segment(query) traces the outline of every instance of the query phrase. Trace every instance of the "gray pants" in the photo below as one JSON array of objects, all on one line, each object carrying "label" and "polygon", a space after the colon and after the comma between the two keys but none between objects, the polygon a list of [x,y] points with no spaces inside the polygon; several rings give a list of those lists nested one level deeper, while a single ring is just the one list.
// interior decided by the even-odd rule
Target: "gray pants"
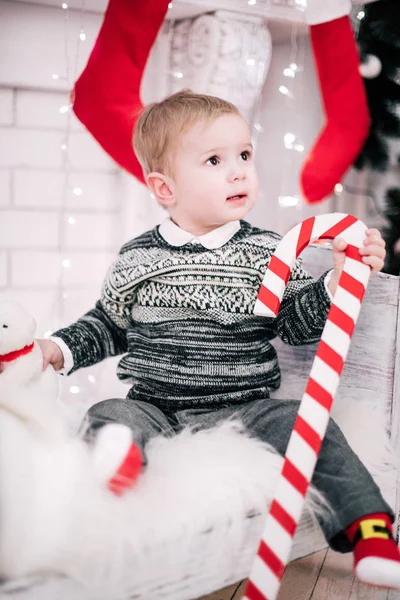
[{"label": "gray pants", "polygon": [[[173,436],[187,426],[195,430],[212,428],[222,421],[234,418],[240,419],[249,435],[260,439],[270,444],[283,456],[285,453],[299,407],[299,401],[278,400],[269,398],[247,402],[243,404],[211,411],[203,408],[182,410],[171,414],[166,414],[150,403],[125,399],[112,399],[101,402],[91,407],[84,422],[85,436],[90,439],[97,429],[111,422],[125,424],[132,429],[135,441],[145,454],[145,447],[150,438],[158,435]],[[324,494],[335,514],[320,518],[320,525],[329,544],[335,551],[346,552],[353,550],[342,530],[359,517],[377,512],[387,512],[394,522],[394,514],[383,498],[378,487],[367,470],[350,447],[341,431],[331,418],[321,449],[312,481],[313,485]]]}]

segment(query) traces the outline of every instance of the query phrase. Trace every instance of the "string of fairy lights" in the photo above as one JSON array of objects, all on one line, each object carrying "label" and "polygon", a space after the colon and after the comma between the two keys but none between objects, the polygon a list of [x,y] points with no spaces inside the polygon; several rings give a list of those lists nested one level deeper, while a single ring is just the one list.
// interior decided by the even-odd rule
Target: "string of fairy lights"
[{"label": "string of fairy lights", "polygon": [[[58,216],[58,243],[57,250],[60,262],[60,267],[54,299],[51,310],[53,330],[64,325],[65,303],[68,298],[65,282],[67,270],[73,266],[66,241],[67,237],[67,228],[75,225],[78,217],[69,210],[68,201],[70,193],[81,197],[84,193],[83,187],[76,185],[72,186],[70,180],[71,174],[70,146],[72,127],[72,105],[69,99],[69,94],[78,75],[79,60],[81,55],[81,46],[86,40],[86,35],[84,27],[85,0],[82,0],[79,15],[79,31],[76,35],[75,61],[72,66],[68,46],[70,30],[69,5],[65,2],[61,3],[60,7],[63,13],[64,27],[64,68],[58,72],[51,75],[52,79],[61,81],[67,89],[68,101],[59,107],[59,113],[66,115],[66,124],[63,141],[60,148],[62,155],[61,168],[64,175],[61,199]],[[79,394],[82,390],[80,385],[69,385],[68,391],[72,394]],[[95,383],[95,377],[90,373],[87,377],[90,383]],[[44,336],[48,337],[52,334],[51,330],[45,332]]]},{"label": "string of fairy lights", "polygon": [[[58,326],[62,323],[64,301],[68,298],[65,289],[65,269],[71,268],[71,259],[68,255],[65,241],[66,237],[65,225],[72,226],[76,224],[76,216],[70,214],[68,210],[68,197],[70,192],[77,196],[83,195],[83,189],[79,186],[70,187],[70,173],[71,167],[69,151],[71,132],[72,104],[69,102],[60,106],[59,110],[61,114],[65,114],[67,118],[67,122],[63,142],[60,148],[62,155],[62,170],[64,174],[64,178],[62,194],[62,199],[60,207],[58,225],[58,253],[60,257],[61,267],[59,274],[56,296],[53,308],[53,314],[57,314],[56,319]],[[68,46],[69,28],[69,8],[67,3],[63,2],[60,7],[64,13],[64,49],[65,69],[63,74],[57,73],[52,73],[52,79],[66,82],[68,95],[78,74],[78,67],[82,42],[86,42],[86,35],[84,29],[84,9],[85,5],[84,0],[82,0],[80,15],[80,25],[75,54],[75,63],[73,68],[71,68]],[[51,335],[50,331],[45,335]]]},{"label": "string of fairy lights", "polygon": [[[289,56],[288,65],[283,69],[282,74],[284,82],[279,85],[278,90],[284,97],[286,109],[284,115],[285,122],[284,125],[283,144],[285,149],[290,152],[285,153],[281,171],[283,174],[291,171],[294,160],[293,153],[303,153],[305,148],[304,144],[298,132],[299,128],[299,117],[297,106],[301,100],[303,92],[300,77],[304,70],[305,42],[304,36],[299,34],[299,27],[297,22],[292,22],[290,40],[291,46]],[[278,197],[278,204],[280,208],[301,208],[302,204],[301,199],[299,194],[291,192],[286,188],[287,184],[286,178],[282,175],[281,182],[281,192]],[[304,10],[303,4],[297,6],[297,10]]]},{"label": "string of fairy lights", "polygon": [[[295,21],[292,26],[291,45],[292,46],[289,66],[283,70],[283,75],[288,78],[288,81],[293,80],[304,70],[304,57],[305,45],[303,36],[297,36],[297,24]],[[293,100],[300,101],[299,95],[302,95],[304,91],[304,86],[297,86],[296,93],[289,84],[283,84],[279,86],[279,92],[285,96],[289,104],[286,114],[286,130],[289,120],[291,125],[295,123],[296,119]],[[285,148],[302,153],[305,149],[304,144],[295,133],[291,132],[284,133],[284,142]],[[290,207],[302,208],[303,202],[299,194],[288,195],[284,193],[278,197],[279,206],[283,208]],[[358,34],[358,25],[365,16],[365,12],[362,6],[357,12],[354,28],[356,38]],[[342,183],[338,182],[334,188],[335,195],[338,196],[342,194],[344,187]],[[306,3],[301,0],[295,4],[297,9],[304,10]],[[283,170],[290,167],[290,158],[286,157],[284,161]],[[298,55],[298,47],[297,40],[299,40],[300,52],[299,50],[300,57],[296,58]],[[282,187],[286,183],[282,180]]]}]

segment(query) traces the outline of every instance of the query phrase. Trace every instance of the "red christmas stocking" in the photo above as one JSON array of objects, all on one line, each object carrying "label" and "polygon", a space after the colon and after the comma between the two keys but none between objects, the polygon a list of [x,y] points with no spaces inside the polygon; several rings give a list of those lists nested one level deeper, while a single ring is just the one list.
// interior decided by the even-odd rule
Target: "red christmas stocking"
[{"label": "red christmas stocking", "polygon": [[349,17],[343,16],[334,20],[310,26],[312,44],[322,97],[327,119],[326,124],[306,159],[301,172],[301,188],[306,201],[311,203],[320,201],[333,191],[335,184],[339,182],[344,174],[352,164],[360,151],[367,136],[370,122],[366,96],[362,79],[359,73],[359,57]]},{"label": "red christmas stocking", "polygon": [[168,9],[168,0],[110,0],[102,26],[86,67],[76,83],[73,95],[73,109],[78,118],[112,158],[121,166],[144,183],[142,169],[133,151],[132,140],[133,129],[142,105],[140,98],[140,87],[144,69],[152,46]]}]

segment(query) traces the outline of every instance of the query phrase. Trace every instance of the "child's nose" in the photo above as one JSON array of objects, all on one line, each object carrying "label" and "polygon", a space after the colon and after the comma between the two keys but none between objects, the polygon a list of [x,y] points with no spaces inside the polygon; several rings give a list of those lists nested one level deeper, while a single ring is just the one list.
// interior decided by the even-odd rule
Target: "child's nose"
[{"label": "child's nose", "polygon": [[243,167],[239,165],[237,165],[231,170],[230,175],[230,181],[234,181],[241,180],[245,178],[245,171]]}]

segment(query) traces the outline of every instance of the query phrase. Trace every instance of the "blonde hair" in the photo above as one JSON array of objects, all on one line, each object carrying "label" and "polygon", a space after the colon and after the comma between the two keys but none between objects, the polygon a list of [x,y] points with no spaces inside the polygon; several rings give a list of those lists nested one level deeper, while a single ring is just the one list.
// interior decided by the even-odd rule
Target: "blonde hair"
[{"label": "blonde hair", "polygon": [[220,98],[208,95],[194,93],[190,90],[185,89],[167,97],[160,102],[152,104],[143,109],[134,129],[133,144],[135,153],[143,169],[145,176],[152,172],[160,172],[172,175],[172,155],[178,143],[180,135],[196,123],[203,120],[207,122],[212,121],[224,114],[240,114],[239,110],[231,103]]}]

